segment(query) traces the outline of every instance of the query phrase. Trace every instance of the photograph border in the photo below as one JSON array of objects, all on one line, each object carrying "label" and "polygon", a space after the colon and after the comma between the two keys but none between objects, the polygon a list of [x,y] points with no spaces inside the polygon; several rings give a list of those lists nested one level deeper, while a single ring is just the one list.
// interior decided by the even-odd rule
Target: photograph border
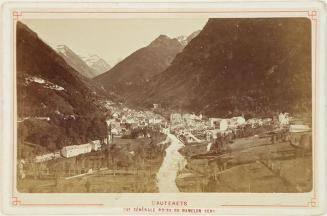
[{"label": "photograph border", "polygon": [[[12,156],[11,167],[13,180],[11,190],[11,207],[28,206],[47,206],[56,207],[71,206],[100,207],[106,205],[103,203],[31,203],[21,200],[15,187],[17,184],[16,172],[17,168],[16,164],[17,150],[16,120],[17,106],[16,101],[17,97],[16,90],[16,33],[15,29],[17,21],[23,18],[27,14],[101,14],[119,14],[128,13],[151,14],[155,13],[170,14],[174,13],[178,14],[189,13],[206,13],[229,14],[238,13],[242,14],[247,13],[251,14],[260,13],[272,13],[276,14],[291,13],[300,13],[311,21],[311,38],[312,86],[312,116],[313,136],[312,159],[313,174],[311,197],[306,203],[299,203],[298,205],[288,204],[273,204],[269,205],[265,204],[260,204],[256,205],[250,204],[223,204],[219,207],[228,207],[241,209],[246,208],[313,208],[320,207],[321,202],[318,194],[323,192],[319,190],[320,184],[318,173],[323,171],[318,170],[317,162],[321,161],[318,154],[320,146],[318,118],[316,117],[320,115],[319,105],[316,104],[319,102],[319,89],[321,89],[318,82],[320,77],[319,65],[320,53],[318,48],[321,43],[320,33],[321,17],[322,11],[314,7],[310,9],[306,8],[301,9],[295,8],[294,10],[282,8],[279,10],[275,8],[271,9],[235,10],[214,9],[205,11],[199,11],[196,9],[185,11],[147,11],[149,10],[139,11],[143,8],[137,8],[138,11],[123,10],[119,11],[116,7],[114,12],[109,10],[111,9],[107,7],[107,11],[98,11],[90,9],[80,11],[63,9],[49,10],[39,9],[34,11],[29,8],[27,9],[12,9],[10,10],[12,25],[11,31],[12,37],[12,71],[14,79],[12,81],[14,96],[12,107],[14,108],[12,131],[13,131],[12,135],[13,145],[11,145]],[[159,10],[164,10],[166,9],[159,8]]]}]

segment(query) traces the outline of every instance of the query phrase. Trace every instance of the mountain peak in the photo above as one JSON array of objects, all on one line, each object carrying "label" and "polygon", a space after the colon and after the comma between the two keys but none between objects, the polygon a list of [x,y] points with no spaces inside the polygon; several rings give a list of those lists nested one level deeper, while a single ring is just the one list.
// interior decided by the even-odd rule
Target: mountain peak
[{"label": "mountain peak", "polygon": [[173,39],[167,36],[162,34],[163,35],[159,35],[153,42],[151,42],[150,46],[169,46],[173,43],[178,43],[178,40],[177,39]]},{"label": "mountain peak", "polygon": [[176,38],[183,46],[185,46],[187,45],[187,36],[183,35],[179,36]]},{"label": "mountain peak", "polygon": [[[160,73],[166,69],[171,63],[177,54],[181,52],[184,47],[179,43],[177,39],[172,39],[165,35],[160,35],[151,43],[147,46],[140,49],[136,51],[114,66],[112,69],[101,75],[96,77],[95,80],[101,83],[107,90],[111,90],[123,94],[131,89],[136,88],[142,88],[144,83],[148,82],[150,78]],[[126,96],[131,96],[129,95],[123,95]]]},{"label": "mountain peak", "polygon": [[202,31],[200,30],[198,30],[191,33],[191,34],[187,36],[183,35],[178,36],[176,39],[178,40],[181,45],[185,46],[194,38]]},{"label": "mountain peak", "polygon": [[55,48],[55,50],[59,53],[63,54],[63,55],[67,56],[68,53],[70,53],[70,54],[74,52],[67,46],[65,45],[57,45]]},{"label": "mountain peak", "polygon": [[162,34],[160,35],[155,39],[158,40],[170,40],[171,38],[166,35]]},{"label": "mountain peak", "polygon": [[82,57],[83,61],[90,67],[94,70],[97,71],[97,75],[101,74],[111,69],[111,67],[104,59],[99,56],[95,54],[93,54],[86,57]]}]

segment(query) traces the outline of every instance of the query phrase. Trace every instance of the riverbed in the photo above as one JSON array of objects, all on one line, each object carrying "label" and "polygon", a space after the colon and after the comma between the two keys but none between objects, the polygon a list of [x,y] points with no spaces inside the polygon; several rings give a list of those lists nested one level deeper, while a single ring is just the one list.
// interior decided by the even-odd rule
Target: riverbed
[{"label": "riverbed", "polygon": [[172,193],[179,192],[179,190],[176,184],[176,180],[177,172],[185,167],[186,163],[186,160],[183,155],[180,154],[178,150],[182,148],[184,145],[176,136],[172,134],[168,134],[167,137],[169,140],[170,144],[168,148],[166,150],[166,154],[162,164],[157,174],[157,184],[160,193]]}]

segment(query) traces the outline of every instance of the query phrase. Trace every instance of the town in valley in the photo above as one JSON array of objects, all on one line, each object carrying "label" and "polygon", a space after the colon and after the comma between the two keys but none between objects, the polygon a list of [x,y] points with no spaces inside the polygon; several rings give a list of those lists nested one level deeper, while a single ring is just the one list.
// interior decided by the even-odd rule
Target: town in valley
[{"label": "town in valley", "polygon": [[[16,27],[17,37],[16,63],[17,67],[17,115],[16,119],[17,135],[17,191],[24,193],[164,193],[191,192],[304,193],[312,190],[312,154],[314,143],[314,130],[311,99],[310,34],[307,21],[299,18],[243,19],[227,19],[211,18],[202,23],[201,30],[196,26],[188,36],[170,37],[160,34],[145,47],[141,47],[125,58],[112,65],[97,55],[79,55],[66,45],[54,45],[47,39],[41,24],[36,20],[18,22]],[[126,20],[109,21],[118,22],[123,26]],[[59,20],[52,25],[62,26]],[[178,24],[178,19],[172,21]]]}]

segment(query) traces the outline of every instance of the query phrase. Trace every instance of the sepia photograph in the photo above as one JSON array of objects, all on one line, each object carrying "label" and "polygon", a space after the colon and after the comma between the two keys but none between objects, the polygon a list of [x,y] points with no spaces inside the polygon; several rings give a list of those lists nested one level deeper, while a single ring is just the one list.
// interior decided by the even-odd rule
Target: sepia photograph
[{"label": "sepia photograph", "polygon": [[311,192],[313,187],[313,129],[312,22],[308,17],[242,18],[176,18],[26,19],[21,19],[15,23],[15,41],[17,108],[17,192],[24,193],[303,193]]}]

